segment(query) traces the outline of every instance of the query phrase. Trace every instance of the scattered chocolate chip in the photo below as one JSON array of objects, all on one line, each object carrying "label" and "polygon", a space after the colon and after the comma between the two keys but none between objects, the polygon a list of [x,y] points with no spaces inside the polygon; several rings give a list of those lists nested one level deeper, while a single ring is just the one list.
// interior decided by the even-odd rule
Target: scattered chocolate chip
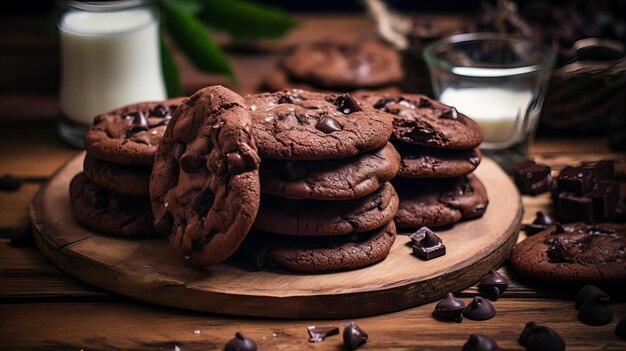
[{"label": "scattered chocolate chip", "polygon": [[294,96],[290,94],[287,94],[279,98],[278,103],[281,104],[293,104],[302,100],[298,97]]},{"label": "scattered chocolate chip", "polygon": [[523,226],[523,230],[529,235],[533,235],[546,229],[550,226],[554,224],[554,220],[551,216],[546,213],[542,211],[537,211],[535,220],[531,224],[527,224]]},{"label": "scattered chocolate chip", "polygon": [[479,297],[475,297],[470,304],[469,303],[463,311],[463,316],[469,319],[479,321],[491,319],[496,315],[496,311],[492,304],[488,301]]},{"label": "scattered chocolate chip", "polygon": [[593,223],[593,200],[584,196],[578,196],[572,193],[560,193],[558,196],[558,202],[557,206],[558,210],[558,219],[562,222],[567,223],[583,221],[587,223]]},{"label": "scattered chocolate chip", "polygon": [[501,350],[495,340],[485,335],[481,334],[471,334],[461,350],[464,351],[497,351]]},{"label": "scattered chocolate chip", "polygon": [[412,248],[413,254],[423,259],[428,260],[443,256],[446,252],[445,246],[440,238],[433,232],[429,228],[423,227],[414,234],[423,233],[422,239],[414,242]]},{"label": "scattered chocolate chip", "polygon": [[478,288],[482,295],[490,299],[495,300],[505,291],[509,284],[509,281],[504,277],[494,270],[492,268],[487,275],[482,278],[479,282]]},{"label": "scattered chocolate chip", "polygon": [[582,306],[585,301],[592,297],[598,296],[606,300],[607,304],[611,298],[607,294],[595,285],[586,285],[581,288],[577,294],[576,301],[576,306],[577,311]]},{"label": "scattered chocolate chip", "polygon": [[23,181],[19,178],[10,174],[4,174],[0,179],[0,190],[4,191],[8,191],[10,192],[19,190],[21,188]]},{"label": "scattered chocolate chip", "polygon": [[169,211],[166,211],[164,215],[158,220],[154,222],[154,227],[156,231],[160,234],[164,236],[169,236],[172,232],[174,221],[173,217]]},{"label": "scattered chocolate chip", "polygon": [[581,195],[587,192],[593,188],[594,184],[593,172],[588,169],[580,167],[574,167],[568,166],[561,171],[557,179],[557,187],[559,192],[572,193],[576,195]]},{"label": "scattered chocolate chip", "polygon": [[193,173],[201,167],[204,162],[204,158],[198,154],[190,153],[186,153],[181,156],[180,161],[180,167],[184,172],[189,173]]},{"label": "scattered chocolate chip", "polygon": [[418,105],[418,108],[421,108],[433,106],[432,102],[428,99],[421,97],[420,97]]},{"label": "scattered chocolate chip", "polygon": [[307,329],[310,336],[309,341],[315,343],[323,341],[326,337],[339,334],[339,327],[322,327],[308,326]]},{"label": "scattered chocolate chip", "polygon": [[31,228],[27,227],[17,227],[13,228],[10,234],[10,242],[11,246],[16,247],[24,247],[33,246],[35,243],[34,236]]},{"label": "scattered chocolate chip", "polygon": [[228,341],[225,346],[224,351],[257,351],[257,346],[255,341],[247,337],[240,332],[237,332],[234,338]]},{"label": "scattered chocolate chip", "polygon": [[283,165],[280,173],[283,179],[289,181],[293,181],[305,178],[307,176],[308,172],[307,168],[305,167],[303,163],[292,161],[286,161]]},{"label": "scattered chocolate chip", "polygon": [[480,157],[475,153],[473,153],[468,159],[469,162],[473,165],[478,165],[480,161]]},{"label": "scattered chocolate chip", "polygon": [[382,109],[386,107],[388,105],[394,102],[395,100],[391,98],[383,98],[379,100],[372,106],[377,109]]},{"label": "scattered chocolate chip", "polygon": [[458,118],[458,112],[455,107],[451,107],[450,110],[447,111],[440,115],[440,118],[447,119],[457,120]]},{"label": "scattered chocolate chip", "polygon": [[150,116],[159,117],[166,117],[170,116],[170,111],[169,107],[163,104],[160,104],[156,106],[150,111]]},{"label": "scattered chocolate chip", "polygon": [[461,322],[463,318],[463,311],[466,307],[466,304],[462,300],[458,299],[449,291],[444,299],[441,300],[437,303],[433,312],[433,317],[436,319],[446,321],[452,321]]},{"label": "scattered chocolate chip", "polygon": [[615,332],[616,336],[624,340],[626,340],[626,317],[625,317],[617,324]]},{"label": "scattered chocolate chip", "polygon": [[550,167],[529,160],[518,163],[512,169],[515,183],[522,194],[533,195],[537,195],[551,190],[553,183]]},{"label": "scattered chocolate chip", "polygon": [[350,114],[350,113],[363,111],[363,110],[354,98],[350,94],[346,93],[346,94],[340,96],[334,101],[334,105],[338,107],[338,110],[345,114]]},{"label": "scattered chocolate chip", "polygon": [[316,130],[317,129],[327,134],[333,132],[342,130],[342,127],[340,123],[336,120],[330,117],[325,117],[319,121],[316,126]]},{"label": "scattered chocolate chip", "polygon": [[355,323],[350,321],[343,331],[343,342],[345,347],[349,350],[354,350],[356,349],[366,342],[368,338],[368,334],[363,330]]},{"label": "scattered chocolate chip", "polygon": [[148,120],[147,120],[143,111],[138,111],[128,114],[133,117],[133,121],[126,133],[127,138],[133,135],[147,131],[149,128]]},{"label": "scattered chocolate chip", "polygon": [[578,319],[585,324],[595,326],[605,325],[611,322],[613,318],[613,314],[608,304],[610,300],[606,297],[599,295],[592,295],[586,299],[580,307],[578,315]]},{"label": "scattered chocolate chip", "polygon": [[180,160],[186,149],[186,148],[185,144],[181,143],[177,143],[174,147],[174,154],[173,152],[174,159],[176,162],[180,162]]},{"label": "scattered chocolate chip", "polygon": [[519,342],[522,346],[525,346],[528,351],[565,351],[565,344],[562,338],[552,329],[546,326],[539,326],[533,322],[528,322],[520,335]]},{"label": "scattered chocolate chip", "polygon": [[228,170],[231,175],[236,175],[252,170],[253,167],[248,163],[246,159],[241,153],[237,152],[232,152],[227,154]]}]

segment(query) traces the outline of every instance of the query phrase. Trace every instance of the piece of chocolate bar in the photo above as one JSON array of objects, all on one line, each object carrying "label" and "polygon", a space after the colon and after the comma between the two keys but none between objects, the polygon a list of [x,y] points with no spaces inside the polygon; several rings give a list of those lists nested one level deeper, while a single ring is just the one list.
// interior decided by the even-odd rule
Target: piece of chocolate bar
[{"label": "piece of chocolate bar", "polygon": [[550,167],[529,160],[518,163],[512,169],[515,183],[522,194],[535,195],[543,193],[552,189],[553,185],[553,181]]},{"label": "piece of chocolate bar", "polygon": [[569,223],[583,221],[591,224],[593,220],[593,202],[591,198],[570,193],[560,193],[558,196],[558,219],[564,223]]}]

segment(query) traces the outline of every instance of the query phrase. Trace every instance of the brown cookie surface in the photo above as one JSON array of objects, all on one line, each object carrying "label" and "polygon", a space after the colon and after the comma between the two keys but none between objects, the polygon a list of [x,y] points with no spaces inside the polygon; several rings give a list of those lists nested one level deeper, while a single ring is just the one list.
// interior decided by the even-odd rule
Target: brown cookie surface
[{"label": "brown cookie surface", "polygon": [[86,177],[96,184],[114,192],[125,195],[149,197],[149,185],[151,170],[151,166],[139,165],[121,165],[99,160],[87,155],[85,157],[83,168]]},{"label": "brown cookie surface", "polygon": [[478,124],[452,107],[443,104],[424,95],[414,94],[391,94],[362,92],[354,96],[365,101],[375,108],[395,116],[393,123],[393,137],[404,142],[433,147],[455,149],[474,149],[483,141],[483,132]]},{"label": "brown cookie surface", "polygon": [[401,161],[398,173],[398,177],[417,178],[450,178],[468,174],[474,171],[480,162],[481,156],[479,149],[457,150],[449,150],[419,146],[395,140],[393,144],[401,155]]},{"label": "brown cookie surface", "polygon": [[89,229],[111,235],[127,237],[140,237],[157,236],[153,226],[153,218],[149,198],[129,196],[117,194],[97,185],[89,180],[83,172],[73,178],[70,184],[70,199],[74,215],[78,222]]},{"label": "brown cookie surface", "polygon": [[395,219],[396,225],[402,228],[439,227],[453,224],[462,219],[469,219],[479,217],[483,215],[488,205],[487,191],[475,175],[468,175],[449,179],[406,179],[396,178],[393,182],[400,198],[400,204]]},{"label": "brown cookie surface", "polygon": [[173,112],[184,98],[176,98],[159,102],[150,102],[128,105],[100,115],[94,118],[94,123],[89,129],[85,137],[85,148],[90,155],[95,158],[117,164],[135,164],[152,165],[154,155]]},{"label": "brown cookie surface", "polygon": [[266,93],[247,96],[246,101],[255,119],[254,130],[255,139],[261,156],[272,159],[295,160],[315,160],[345,158],[384,147],[388,141],[392,131],[392,116],[377,110],[362,102],[358,102],[348,95],[327,94],[310,92],[304,90],[292,89],[273,93]]},{"label": "brown cookie surface", "polygon": [[254,227],[265,232],[287,235],[300,236],[321,236],[342,235],[369,231],[380,227],[392,220],[398,207],[398,196],[390,183],[385,183],[378,191],[360,199],[337,201],[305,200],[290,200],[273,196],[264,196]]},{"label": "brown cookie surface", "polygon": [[186,259],[188,264],[201,266],[215,264],[224,260],[235,251],[247,234],[255,218],[259,204],[260,192],[258,169],[260,161],[252,135],[252,119],[242,97],[220,85],[202,89],[183,102],[174,114],[156,154],[150,186],[152,208],[155,215],[155,228],[164,235],[169,235],[169,241]]},{"label": "brown cookie surface", "polygon": [[583,223],[573,223],[560,226],[553,226],[520,242],[514,247],[511,257],[511,264],[515,271],[524,276],[534,279],[557,284],[574,284],[578,285],[591,284],[623,284],[626,280],[626,224],[617,224],[607,223],[591,225]]},{"label": "brown cookie surface", "polygon": [[312,161],[298,161],[264,160],[261,165],[260,172],[262,192],[268,194],[291,199],[343,200],[359,198],[371,194],[396,175],[400,164],[400,156],[391,143],[387,143],[387,145],[381,149],[343,159]]}]

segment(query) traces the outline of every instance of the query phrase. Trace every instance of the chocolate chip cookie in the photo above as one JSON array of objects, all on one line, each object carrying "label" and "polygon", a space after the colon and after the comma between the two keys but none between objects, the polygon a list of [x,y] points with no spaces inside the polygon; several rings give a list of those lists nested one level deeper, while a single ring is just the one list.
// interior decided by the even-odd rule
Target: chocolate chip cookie
[{"label": "chocolate chip cookie", "polygon": [[155,228],[164,235],[169,235],[169,241],[186,259],[188,264],[202,266],[220,263],[235,251],[247,234],[256,216],[260,200],[260,188],[258,170],[260,161],[252,134],[252,118],[242,97],[221,86],[212,86],[200,90],[182,103],[174,113],[155,156],[150,188],[153,212],[155,216]]},{"label": "chocolate chip cookie", "polygon": [[255,120],[254,133],[260,156],[268,159],[309,160],[334,159],[350,157],[365,152],[379,149],[385,146],[392,132],[392,121],[393,117],[353,98],[348,94],[343,95],[316,93],[295,89],[271,93],[265,93],[246,97],[246,101]]},{"label": "chocolate chip cookie", "polygon": [[483,136],[482,131],[478,124],[452,107],[443,104],[424,95],[414,94],[405,94],[401,95],[393,94],[369,93],[365,92],[356,94],[355,97],[367,102],[376,109],[395,115],[393,126],[393,138],[406,142],[426,146],[451,149],[474,149],[482,142]]},{"label": "chocolate chip cookie", "polygon": [[400,54],[393,48],[388,46],[377,40],[368,39],[364,40],[348,39],[350,40],[340,40],[326,41],[299,45],[282,60],[282,66],[293,81],[308,83],[318,88],[343,91],[364,88],[380,87],[398,83],[404,78]]},{"label": "chocolate chip cookie", "polygon": [[261,206],[254,227],[260,230],[273,233],[298,236],[319,236],[342,235],[369,231],[380,227],[392,220],[398,207],[398,196],[390,183],[385,183],[379,190],[372,194],[359,199],[339,201],[300,200],[290,200],[272,196],[263,196]]},{"label": "chocolate chip cookie", "polygon": [[176,98],[160,102],[150,102],[128,105],[100,115],[96,116],[93,124],[89,129],[85,137],[85,148],[92,157],[105,161],[118,164],[135,164],[152,165],[154,155],[173,112],[184,98]]},{"label": "chocolate chip cookie", "polygon": [[117,194],[97,185],[89,180],[83,172],[72,178],[70,185],[70,198],[74,216],[78,222],[89,229],[111,235],[127,237],[144,237],[157,235],[153,226],[153,218],[149,198],[129,196]]},{"label": "chocolate chip cookie", "polygon": [[460,177],[448,179],[406,179],[396,178],[393,182],[400,198],[400,204],[395,219],[396,225],[401,228],[438,227],[454,224],[460,220],[474,218],[482,216],[486,210],[488,203],[486,189],[474,174]]},{"label": "chocolate chip cookie", "polygon": [[400,164],[400,156],[391,144],[387,142],[387,145],[381,149],[344,159],[313,161],[299,161],[263,160],[260,170],[261,184],[261,189],[263,193],[291,199],[343,200],[359,198],[371,194],[396,175]]},{"label": "chocolate chip cookie", "polygon": [[400,168],[398,172],[398,177],[417,178],[447,178],[460,176],[473,172],[480,162],[481,156],[479,149],[457,150],[447,150],[438,148],[424,147],[395,140],[393,144],[401,155],[401,159]]},{"label": "chocolate chip cookie", "polygon": [[86,154],[83,167],[86,177],[96,184],[107,189],[120,194],[135,196],[140,196],[149,197],[149,183],[151,171],[151,167],[144,165],[120,165],[98,160]]},{"label": "chocolate chip cookie", "polygon": [[623,285],[626,280],[626,224],[615,224],[607,223],[591,225],[583,223],[575,223],[552,226],[544,231],[530,237],[519,243],[514,247],[511,257],[511,266],[520,274],[530,278],[558,284],[574,284],[578,285],[591,284],[619,284]]}]

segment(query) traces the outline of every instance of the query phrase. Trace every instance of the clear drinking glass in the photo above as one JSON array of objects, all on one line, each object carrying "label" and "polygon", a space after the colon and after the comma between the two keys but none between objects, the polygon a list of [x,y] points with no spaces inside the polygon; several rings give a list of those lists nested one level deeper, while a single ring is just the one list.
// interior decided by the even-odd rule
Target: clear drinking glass
[{"label": "clear drinking glass", "polygon": [[494,158],[506,169],[522,159],[526,158],[529,143],[534,135],[555,57],[552,48],[538,42],[498,33],[471,33],[451,36],[428,45],[424,50],[423,55],[428,65],[435,98],[455,108],[473,119],[482,127],[484,134],[484,141],[480,146],[484,153]]}]

